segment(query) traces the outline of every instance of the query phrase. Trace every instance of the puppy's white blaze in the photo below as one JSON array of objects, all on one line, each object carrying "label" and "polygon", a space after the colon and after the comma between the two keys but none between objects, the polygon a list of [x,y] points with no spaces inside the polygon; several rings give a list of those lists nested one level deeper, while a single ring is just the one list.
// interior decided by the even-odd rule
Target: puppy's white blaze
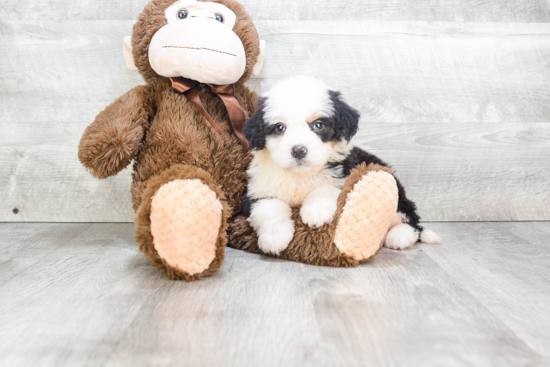
[{"label": "puppy's white blaze", "polygon": [[258,245],[261,250],[266,253],[271,253],[277,255],[287,248],[294,235],[294,223],[291,218],[292,211],[289,205],[277,199],[262,199],[252,206],[251,214],[248,221],[258,234]]},{"label": "puppy's white blaze", "polygon": [[392,249],[403,249],[413,245],[418,239],[418,234],[413,227],[408,224],[403,223],[396,226],[391,229],[387,235],[385,242],[385,246]]},{"label": "puppy's white blaze", "polygon": [[248,185],[248,192],[250,196],[258,198],[267,197],[276,198],[283,201],[291,206],[296,206],[301,205],[310,192],[320,187],[328,186],[332,186],[342,190],[346,178],[335,178],[329,169],[323,169],[314,173],[302,173],[286,170],[274,163],[269,152],[265,150],[253,152],[254,158],[248,169],[249,182]]},{"label": "puppy's white blaze", "polygon": [[264,119],[268,122],[276,123],[281,122],[287,124],[292,123],[302,125],[308,117],[316,113],[321,113],[327,116],[332,115],[334,111],[328,92],[330,89],[326,84],[319,80],[310,77],[300,76],[296,76],[285,80],[277,84],[264,95],[267,99],[264,108]]},{"label": "puppy's white blaze", "polygon": [[440,236],[435,232],[431,230],[426,229],[424,230],[423,230],[420,237],[420,241],[427,244],[436,244],[440,242],[441,240]]},{"label": "puppy's white blaze", "polygon": [[323,186],[314,190],[308,195],[304,201],[300,211],[302,221],[309,226],[321,226],[332,221],[337,208],[337,200],[340,193],[341,189],[331,186]]}]

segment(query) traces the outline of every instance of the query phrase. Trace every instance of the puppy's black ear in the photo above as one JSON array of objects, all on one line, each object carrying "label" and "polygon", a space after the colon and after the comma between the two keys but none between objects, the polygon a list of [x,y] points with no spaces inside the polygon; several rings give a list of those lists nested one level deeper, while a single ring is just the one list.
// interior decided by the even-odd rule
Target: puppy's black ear
[{"label": "puppy's black ear", "polygon": [[338,136],[338,140],[342,140],[345,139],[348,143],[356,133],[358,129],[360,115],[358,111],[347,104],[342,98],[340,92],[334,91],[329,91],[330,98],[333,104],[335,115],[334,117],[335,121],[334,128]]},{"label": "puppy's black ear", "polygon": [[267,98],[257,98],[257,104],[256,109],[254,113],[249,120],[245,123],[244,128],[244,133],[245,137],[248,141],[252,150],[260,150],[264,149],[266,141],[265,140],[265,126],[266,126],[263,115],[264,115],[264,104]]}]

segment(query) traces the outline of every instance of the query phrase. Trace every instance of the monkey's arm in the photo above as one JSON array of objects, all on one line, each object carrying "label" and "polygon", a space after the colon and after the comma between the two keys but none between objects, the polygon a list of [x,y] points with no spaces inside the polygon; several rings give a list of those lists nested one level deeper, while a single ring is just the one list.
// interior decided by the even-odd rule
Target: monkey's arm
[{"label": "monkey's arm", "polygon": [[115,175],[127,166],[136,155],[142,142],[150,120],[154,113],[153,87],[149,85],[135,87],[124,94],[99,114],[93,123],[87,127],[80,141],[78,155],[81,162],[96,177],[102,179]]}]

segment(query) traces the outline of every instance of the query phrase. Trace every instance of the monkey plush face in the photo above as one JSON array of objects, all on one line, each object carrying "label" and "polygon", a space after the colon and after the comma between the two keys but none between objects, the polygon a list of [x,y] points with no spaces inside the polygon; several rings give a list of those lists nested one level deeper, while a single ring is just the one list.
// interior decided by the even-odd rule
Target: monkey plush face
[{"label": "monkey plush face", "polygon": [[154,34],[149,49],[149,61],[154,71],[161,76],[170,77],[176,77],[180,76],[204,83],[223,84],[231,84],[237,82],[244,73],[246,66],[246,57],[243,44],[238,36],[232,30],[237,20],[235,13],[225,6],[221,4],[191,0],[180,0],[166,9],[165,13],[168,23]]},{"label": "monkey plush face", "polygon": [[257,74],[261,69],[263,62],[263,52],[264,43],[259,41],[255,27],[242,5],[234,0],[215,0],[211,1],[183,0],[173,1],[153,0],[144,10],[134,28],[132,39],[126,37],[124,51],[127,66],[142,73],[148,82],[153,76],[168,77],[183,77],[204,83],[221,85],[234,83],[248,79],[252,73]]}]

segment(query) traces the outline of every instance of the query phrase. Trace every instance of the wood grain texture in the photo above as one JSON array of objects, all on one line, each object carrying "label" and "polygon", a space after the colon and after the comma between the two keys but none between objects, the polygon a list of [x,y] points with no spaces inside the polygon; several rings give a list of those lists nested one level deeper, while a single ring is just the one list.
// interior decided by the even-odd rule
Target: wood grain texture
[{"label": "wood grain texture", "polygon": [[432,221],[442,217],[448,220],[471,221],[535,220],[548,218],[550,198],[550,174],[547,169],[550,165],[550,155],[543,153],[550,151],[550,123],[490,123],[468,122],[452,124],[425,123],[421,124],[400,123],[386,124],[369,124],[360,131],[354,141],[369,151],[392,163],[396,176],[404,182],[408,195],[417,202],[421,215],[427,220]]},{"label": "wood grain texture", "polygon": [[[130,21],[125,28],[111,22],[86,22],[80,26],[75,22],[68,25],[57,22],[39,25],[32,22],[13,23],[1,22],[0,28],[3,38],[0,63],[0,127],[6,133],[0,138],[1,162],[0,189],[4,195],[1,220],[24,221],[44,221],[46,217],[53,221],[104,221],[133,221],[133,213],[130,203],[130,171],[124,171],[116,177],[102,181],[94,180],[79,163],[77,157],[77,146],[83,130],[101,110],[133,86],[143,82],[138,74],[126,73],[123,64],[117,65],[115,54],[120,56],[121,38],[132,29]],[[94,195],[100,196],[106,200],[93,200]],[[17,215],[12,214],[15,207],[19,210]]]},{"label": "wood grain texture", "polygon": [[[272,1],[268,0],[240,0],[254,20],[312,20],[407,21],[507,22],[546,22],[550,20],[550,6],[546,0],[491,0],[487,1],[469,0],[451,0],[441,1],[419,0],[303,0],[299,1],[285,0]],[[97,0],[93,2],[78,0],[4,0],[0,9],[0,19],[21,20],[135,20],[148,0],[129,0],[123,1]]]},{"label": "wood grain texture", "polygon": [[550,343],[550,293],[542,290],[550,284],[550,261],[549,248],[550,222],[544,223],[491,223],[477,224],[473,223],[433,224],[432,229],[445,234],[445,243],[450,246],[423,246],[423,251],[448,273],[453,275],[457,283],[477,299],[495,315],[512,331],[526,341],[528,346],[544,357],[547,364],[550,359],[549,347]]},{"label": "wood grain texture", "polygon": [[[361,131],[354,141],[392,164],[426,220],[550,220],[549,189],[549,167],[550,75],[550,25],[538,23],[355,22],[293,21],[257,21],[257,27],[268,44],[265,68],[261,77],[250,81],[249,86],[261,93],[283,77],[298,74],[309,74],[322,78],[335,88],[343,91],[348,101],[362,112]],[[133,220],[129,192],[130,174],[128,170],[105,181],[94,180],[79,164],[76,154],[81,133],[100,111],[131,87],[143,83],[139,74],[126,71],[121,54],[122,37],[131,32],[133,21],[4,21],[0,22],[0,171],[0,221],[36,221],[123,222]]]},{"label": "wood grain texture", "polygon": [[276,260],[231,249],[227,250],[226,260],[219,273],[207,280],[191,283],[169,281],[148,264],[134,244],[132,224],[0,224],[0,233],[13,245],[9,253],[0,253],[0,262],[12,262],[13,278],[0,282],[0,366],[30,366],[232,366],[545,366],[550,357],[549,283],[546,270],[550,266],[547,237],[550,233],[550,223],[432,223],[431,227],[443,237],[444,243],[436,246],[420,244],[407,251],[383,250],[373,262],[351,269],[317,267]]}]

